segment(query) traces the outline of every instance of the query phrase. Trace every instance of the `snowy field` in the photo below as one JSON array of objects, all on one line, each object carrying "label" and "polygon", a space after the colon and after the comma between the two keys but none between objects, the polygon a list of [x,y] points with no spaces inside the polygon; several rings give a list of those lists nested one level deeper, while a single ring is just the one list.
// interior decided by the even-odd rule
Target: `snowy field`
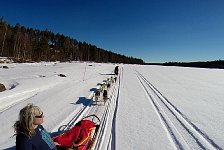
[{"label": "snowy field", "polygon": [[[18,118],[19,110],[29,103],[33,103],[41,107],[45,116],[43,125],[52,135],[58,132],[61,128],[74,124],[85,116],[92,114],[96,114],[101,120],[100,128],[97,140],[94,146],[95,150],[121,150],[125,149],[132,150],[162,150],[185,149],[224,149],[224,96],[223,92],[224,84],[224,70],[175,67],[151,66],[127,65],[119,64],[119,74],[116,81],[111,88],[109,94],[109,99],[104,106],[103,103],[93,104],[91,99],[94,92],[104,80],[113,76],[114,64],[84,63],[78,62],[66,63],[50,62],[52,63],[41,62],[43,63],[5,64],[0,64],[0,83],[4,84],[7,90],[0,93],[0,149],[15,149],[15,137],[13,137],[14,131],[12,127],[14,123]],[[8,69],[1,68],[4,65],[8,66]],[[60,73],[67,77],[58,76]]]}]

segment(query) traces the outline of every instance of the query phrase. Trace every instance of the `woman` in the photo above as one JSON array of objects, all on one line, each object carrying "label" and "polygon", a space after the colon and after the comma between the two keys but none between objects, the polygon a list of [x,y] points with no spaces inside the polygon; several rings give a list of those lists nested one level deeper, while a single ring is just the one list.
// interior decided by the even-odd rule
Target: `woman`
[{"label": "woman", "polygon": [[54,143],[51,138],[47,131],[44,129],[42,125],[44,116],[43,113],[39,107],[32,104],[28,104],[27,106],[20,110],[19,116],[19,120],[14,124],[14,128],[16,133],[16,150],[57,150],[57,149],[55,145],[56,144],[58,143]]}]

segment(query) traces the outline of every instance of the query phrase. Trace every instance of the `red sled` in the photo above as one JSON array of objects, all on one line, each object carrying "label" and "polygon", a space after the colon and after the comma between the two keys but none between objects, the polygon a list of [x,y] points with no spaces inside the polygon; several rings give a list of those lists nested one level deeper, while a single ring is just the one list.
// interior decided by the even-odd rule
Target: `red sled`
[{"label": "red sled", "polygon": [[[52,138],[54,142],[60,143],[58,144],[61,146],[57,146],[57,149],[60,150],[91,150],[97,136],[98,131],[99,127],[100,119],[95,115],[91,115],[84,118],[80,121],[72,128],[57,136]],[[92,116],[92,120],[90,120],[91,118]]]}]

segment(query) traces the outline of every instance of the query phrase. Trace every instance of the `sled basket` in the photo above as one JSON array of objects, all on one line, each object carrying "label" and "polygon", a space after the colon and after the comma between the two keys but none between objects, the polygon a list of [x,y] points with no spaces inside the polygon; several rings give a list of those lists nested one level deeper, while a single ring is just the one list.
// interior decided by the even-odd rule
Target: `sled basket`
[{"label": "sled basket", "polygon": [[95,115],[90,115],[86,117],[85,117],[75,125],[75,126],[61,134],[57,136],[52,138],[54,142],[56,142],[60,144],[60,146],[57,146],[57,149],[60,150],[91,150],[97,136],[98,131],[100,122],[100,119]]}]

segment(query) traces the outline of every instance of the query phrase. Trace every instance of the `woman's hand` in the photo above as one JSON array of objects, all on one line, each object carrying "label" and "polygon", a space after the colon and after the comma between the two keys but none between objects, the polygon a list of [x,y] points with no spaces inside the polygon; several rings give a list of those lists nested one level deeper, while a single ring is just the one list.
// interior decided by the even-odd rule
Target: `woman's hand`
[{"label": "woman's hand", "polygon": [[59,142],[55,142],[53,143],[57,146],[58,146],[62,145],[58,143]]}]

